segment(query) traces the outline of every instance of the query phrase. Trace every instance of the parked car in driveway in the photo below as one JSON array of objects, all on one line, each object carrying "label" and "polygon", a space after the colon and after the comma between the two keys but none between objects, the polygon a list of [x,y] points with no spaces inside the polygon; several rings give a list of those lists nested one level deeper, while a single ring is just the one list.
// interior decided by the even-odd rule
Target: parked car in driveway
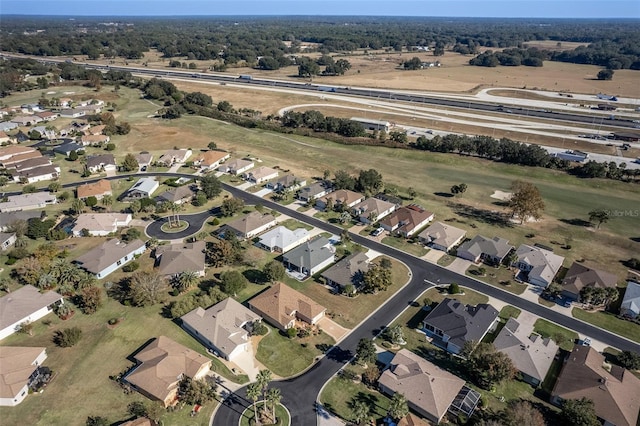
[{"label": "parked car in driveway", "polygon": [[379,227],[371,233],[371,236],[376,237],[377,237],[383,233],[385,228]]}]

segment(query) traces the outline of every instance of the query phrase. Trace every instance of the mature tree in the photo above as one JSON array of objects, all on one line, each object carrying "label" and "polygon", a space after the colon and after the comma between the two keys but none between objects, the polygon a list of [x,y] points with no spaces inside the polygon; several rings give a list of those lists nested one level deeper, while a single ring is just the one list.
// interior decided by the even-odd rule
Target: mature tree
[{"label": "mature tree", "polygon": [[258,383],[263,394],[264,404],[265,411],[267,407],[267,391],[270,384],[273,379],[273,376],[271,371],[267,369],[263,369],[259,371],[259,372],[256,378],[256,382]]},{"label": "mature tree", "polygon": [[460,183],[462,184],[453,185],[451,188],[451,193],[455,195],[464,193],[467,189],[467,185],[464,183]]},{"label": "mature tree", "polygon": [[207,199],[211,199],[216,197],[221,193],[222,189],[221,184],[219,180],[215,175],[211,174],[212,175],[207,175],[202,177],[200,183],[202,191],[206,194]]},{"label": "mature tree", "polygon": [[478,385],[485,389],[489,389],[505,380],[512,379],[515,375],[516,371],[510,358],[505,354],[501,352],[497,352],[492,344],[484,343],[479,343],[468,357],[467,362],[468,371],[475,379]]},{"label": "mature tree", "polygon": [[365,194],[370,195],[375,194],[382,191],[384,187],[382,176],[377,170],[373,169],[367,170],[361,170],[359,174],[357,181],[357,189],[364,192]]},{"label": "mature tree", "polygon": [[256,425],[260,426],[261,424],[257,409],[258,406],[257,403],[261,396],[262,392],[261,387],[259,382],[254,382],[248,385],[246,393],[248,398],[253,401],[254,416],[255,422],[256,420]]},{"label": "mature tree", "polygon": [[108,419],[100,416],[89,416],[86,421],[86,426],[109,426],[111,423]]},{"label": "mature tree", "polygon": [[226,293],[230,295],[237,295],[237,293],[243,290],[247,286],[248,282],[242,273],[236,270],[230,270],[224,272],[220,274],[221,285],[221,289]]},{"label": "mature tree", "polygon": [[399,420],[403,418],[409,413],[408,404],[406,398],[402,393],[396,392],[391,399],[388,412],[391,417],[396,420]]},{"label": "mature tree", "polygon": [[618,362],[625,368],[631,370],[640,370],[640,354],[631,351],[625,350],[620,353],[617,357]]},{"label": "mature tree", "polygon": [[509,201],[509,206],[513,215],[519,217],[522,224],[529,217],[536,219],[540,218],[545,207],[545,205],[538,188],[531,183],[517,180],[512,183],[512,195]]},{"label": "mature tree", "polygon": [[355,423],[360,424],[367,419],[370,415],[370,406],[364,401],[360,400],[352,401],[351,406],[353,419]]},{"label": "mature tree", "polygon": [[407,191],[410,198],[413,199],[415,198],[417,194],[416,190],[412,187],[409,187]]},{"label": "mature tree", "polygon": [[405,340],[403,328],[399,324],[394,326],[386,329],[385,335],[387,339],[391,341],[392,344],[397,345],[401,345],[405,344]]},{"label": "mature tree", "polygon": [[213,141],[212,141],[207,145],[209,150],[215,150],[217,148],[217,144]]},{"label": "mature tree", "polygon": [[461,293],[459,286],[457,283],[451,283],[448,288],[448,292],[453,295]]},{"label": "mature tree", "polygon": [[298,71],[298,75],[301,77],[310,77],[318,75],[320,71],[319,65],[313,59],[303,56],[296,59],[299,64]]},{"label": "mature tree", "polygon": [[125,157],[121,166],[121,169],[126,172],[129,172],[138,171],[139,167],[139,164],[134,154],[130,153],[128,153]]},{"label": "mature tree", "polygon": [[214,239],[214,241],[207,244],[206,257],[209,264],[214,267],[219,267],[234,263],[240,259],[241,252],[239,248],[230,241],[225,239]]},{"label": "mature tree", "polygon": [[356,181],[354,177],[350,175],[348,171],[342,170],[335,171],[334,186],[337,189],[341,189],[354,190],[356,185]]},{"label": "mature tree", "polygon": [[49,192],[54,193],[58,192],[60,190],[61,186],[62,185],[58,182],[54,182],[56,181],[49,183],[48,188]]},{"label": "mature tree", "polygon": [[363,284],[362,288],[363,292],[372,293],[376,293],[381,290],[385,290],[392,284],[391,273],[391,269],[384,268],[378,265],[374,264],[369,269],[363,276]]},{"label": "mature tree", "polygon": [[284,267],[282,263],[275,260],[266,263],[263,269],[263,272],[268,281],[273,282],[282,280],[284,277],[286,272]]},{"label": "mature tree", "polygon": [[545,426],[546,424],[545,420],[541,412],[532,405],[529,401],[520,400],[510,404],[500,414],[500,418],[502,426]]},{"label": "mature tree", "polygon": [[211,385],[207,380],[194,380],[186,376],[179,382],[178,389],[178,393],[181,401],[189,405],[195,405],[193,404],[203,405],[215,399],[217,386],[215,384]]},{"label": "mature tree", "polygon": [[127,409],[128,413],[132,416],[137,418],[140,417],[146,417],[147,413],[147,410],[144,403],[141,401],[135,401],[128,404]]},{"label": "mature tree", "polygon": [[91,208],[95,207],[98,203],[98,201],[97,197],[93,196],[90,196],[86,198],[85,201],[86,206]]},{"label": "mature tree", "polygon": [[280,402],[282,398],[281,390],[277,388],[272,388],[267,391],[266,398],[268,404],[271,408],[272,412],[271,417],[273,423],[276,423],[276,407]]},{"label": "mature tree", "polygon": [[85,202],[82,200],[77,198],[73,200],[71,207],[72,211],[77,215],[81,214],[83,211],[85,206]]},{"label": "mature tree", "polygon": [[612,80],[614,73],[615,72],[611,69],[604,69],[600,71],[599,71],[597,75],[597,79],[600,80]]},{"label": "mature tree", "polygon": [[82,334],[82,330],[77,327],[72,327],[56,331],[54,335],[54,343],[59,346],[64,348],[67,347],[71,347],[78,343],[81,338]]},{"label": "mature tree", "polygon": [[102,292],[100,288],[95,286],[91,286],[82,290],[79,296],[79,302],[80,307],[85,314],[93,314],[101,307],[102,303]]},{"label": "mature tree", "polygon": [[9,178],[6,176],[0,176],[0,187],[4,187],[9,181]]},{"label": "mature tree", "polygon": [[232,216],[241,211],[244,207],[244,200],[234,197],[224,199],[220,208],[221,214],[224,216]]},{"label": "mature tree", "polygon": [[112,195],[108,194],[105,194],[101,200],[101,204],[108,210],[106,211],[111,211],[111,207],[113,204],[114,200]]},{"label": "mature tree", "polygon": [[601,424],[596,414],[593,401],[583,396],[581,399],[571,399],[563,401],[562,408],[561,417],[563,421],[563,424],[570,426],[600,426]]},{"label": "mature tree", "polygon": [[186,94],[184,98],[184,102],[206,107],[210,107],[214,104],[212,98],[208,95],[204,94],[200,92],[192,92]]},{"label": "mature tree", "polygon": [[366,366],[367,364],[376,362],[376,355],[377,357],[375,346],[371,339],[363,338],[359,341],[356,351],[357,357],[358,362]]},{"label": "mature tree", "polygon": [[183,293],[189,290],[194,287],[200,282],[200,278],[198,274],[194,271],[182,271],[172,280],[171,284],[179,293]]},{"label": "mature tree", "polygon": [[603,209],[598,208],[600,209],[595,209],[589,212],[589,222],[597,222],[596,229],[599,229],[602,223],[606,223],[610,219],[608,210]]},{"label": "mature tree", "polygon": [[128,295],[134,306],[149,306],[161,302],[164,298],[167,288],[167,283],[165,279],[155,271],[138,271],[128,278]]}]

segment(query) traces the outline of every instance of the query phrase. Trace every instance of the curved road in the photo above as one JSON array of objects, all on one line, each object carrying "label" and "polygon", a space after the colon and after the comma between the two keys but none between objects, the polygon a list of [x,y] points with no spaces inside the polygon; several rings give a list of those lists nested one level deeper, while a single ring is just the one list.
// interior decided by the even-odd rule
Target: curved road
[{"label": "curved road", "polygon": [[[284,403],[291,412],[293,425],[316,425],[316,416],[313,409],[315,400],[323,384],[341,368],[353,356],[358,341],[364,337],[372,338],[383,327],[387,325],[413,301],[438,279],[443,283],[454,282],[503,301],[508,304],[529,312],[619,349],[640,352],[640,345],[629,340],[524,299],[495,287],[451,271],[380,243],[368,239],[356,234],[351,234],[352,241],[404,262],[412,273],[411,281],[393,296],[384,306],[373,314],[330,351],[326,356],[308,371],[300,376],[275,383],[274,386],[281,389]],[[250,204],[259,203],[266,207],[288,215],[293,218],[338,235],[342,232],[341,228],[308,216],[226,184],[222,184],[223,188],[234,196],[243,199]],[[249,405],[243,387],[218,409],[212,424],[222,426],[236,425],[244,408]],[[148,174],[153,175],[194,178],[193,175],[166,172]],[[80,182],[62,185],[66,188],[101,179],[99,178]],[[110,180],[139,176],[140,174],[106,177]],[[202,224],[210,214],[208,210],[200,214]]]},{"label": "curved road", "polygon": [[168,222],[168,217],[161,218],[151,223],[146,227],[145,231],[148,236],[161,240],[165,240],[184,239],[200,231],[208,218],[219,213],[219,207],[202,212],[193,214],[179,215],[179,219],[188,223],[188,227],[180,232],[169,233],[162,231],[161,227]]}]

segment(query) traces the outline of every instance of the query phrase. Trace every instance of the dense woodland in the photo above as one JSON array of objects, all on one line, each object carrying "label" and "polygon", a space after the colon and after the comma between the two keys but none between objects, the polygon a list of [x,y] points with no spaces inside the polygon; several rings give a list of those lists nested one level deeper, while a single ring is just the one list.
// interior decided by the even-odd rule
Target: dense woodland
[{"label": "dense woodland", "polygon": [[[324,53],[351,52],[361,49],[396,51],[409,51],[428,46],[435,57],[449,50],[463,54],[478,54],[482,49],[520,48],[501,60],[476,61],[475,65],[492,66],[499,64],[540,66],[539,59],[599,65],[613,69],[631,68],[640,70],[640,33],[637,20],[555,20],[428,18],[336,17],[259,18],[243,17],[179,18],[79,18],[75,20],[64,18],[13,17],[4,21],[0,33],[3,50],[41,56],[86,55],[93,59],[106,58],[142,59],[151,48],[157,49],[166,59],[219,60],[222,68],[241,64],[269,69],[291,64],[291,56],[310,49],[303,43],[318,43],[311,48]],[[570,51],[530,52],[525,43],[539,40],[583,42],[585,46]]]}]

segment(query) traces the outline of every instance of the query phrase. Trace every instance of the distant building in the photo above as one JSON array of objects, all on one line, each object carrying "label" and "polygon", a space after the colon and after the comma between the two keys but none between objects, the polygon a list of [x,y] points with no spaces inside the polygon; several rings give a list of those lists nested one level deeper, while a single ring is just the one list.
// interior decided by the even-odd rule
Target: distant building
[{"label": "distant building", "polygon": [[391,127],[391,123],[387,121],[370,119],[357,117],[353,117],[349,120],[359,123],[363,125],[366,130],[373,130],[389,132]]}]

